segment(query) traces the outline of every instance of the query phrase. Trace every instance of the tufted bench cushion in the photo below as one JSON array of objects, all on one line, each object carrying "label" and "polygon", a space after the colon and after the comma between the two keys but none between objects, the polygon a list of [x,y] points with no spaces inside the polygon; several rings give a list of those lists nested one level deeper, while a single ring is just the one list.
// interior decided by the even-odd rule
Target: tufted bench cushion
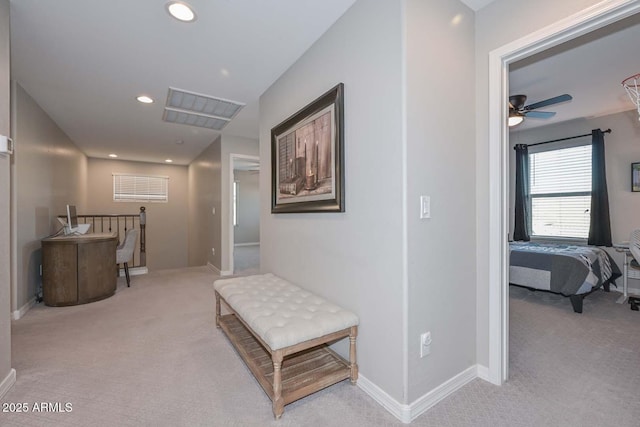
[{"label": "tufted bench cushion", "polygon": [[216,280],[213,287],[247,324],[273,351],[279,349],[358,325],[359,320],[356,315],[283,279],[269,273],[267,274]]}]

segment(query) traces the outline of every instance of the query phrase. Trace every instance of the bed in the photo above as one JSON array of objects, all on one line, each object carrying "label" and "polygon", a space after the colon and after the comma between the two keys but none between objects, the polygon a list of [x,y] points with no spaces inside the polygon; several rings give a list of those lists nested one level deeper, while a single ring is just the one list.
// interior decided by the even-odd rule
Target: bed
[{"label": "bed", "polygon": [[597,247],[549,243],[517,242],[510,242],[510,259],[509,280],[510,284],[560,294],[570,298],[574,311],[578,313],[582,312],[583,298],[590,293],[602,287],[608,292],[611,283],[615,284],[614,280],[621,276],[620,270],[609,254],[604,250]]}]

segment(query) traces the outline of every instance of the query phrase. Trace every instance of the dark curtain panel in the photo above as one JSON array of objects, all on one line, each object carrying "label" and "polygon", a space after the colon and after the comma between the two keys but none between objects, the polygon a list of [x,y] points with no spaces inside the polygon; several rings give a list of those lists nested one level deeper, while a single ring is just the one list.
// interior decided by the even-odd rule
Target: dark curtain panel
[{"label": "dark curtain panel", "polygon": [[590,226],[588,240],[589,245],[603,246],[612,247],[609,206],[606,178],[604,134],[599,128],[592,131],[592,187],[590,217]]},{"label": "dark curtain panel", "polygon": [[529,212],[529,201],[530,197],[529,192],[529,165],[528,146],[525,144],[517,144],[515,147],[516,154],[515,201],[515,217],[514,234],[513,239],[516,241],[530,241]]}]

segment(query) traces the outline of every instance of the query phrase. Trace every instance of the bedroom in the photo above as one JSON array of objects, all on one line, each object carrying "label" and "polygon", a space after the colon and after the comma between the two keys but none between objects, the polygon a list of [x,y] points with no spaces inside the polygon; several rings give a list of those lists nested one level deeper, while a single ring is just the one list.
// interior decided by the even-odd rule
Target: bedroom
[{"label": "bedroom", "polygon": [[[552,294],[538,292],[537,298],[559,303],[569,314],[573,311],[581,312],[583,297],[594,288],[605,288],[623,267],[625,255],[610,246],[598,256],[593,252],[590,256],[590,266],[569,285],[570,267],[563,273],[543,266],[555,262],[539,253],[541,243],[561,244],[560,251],[564,253],[569,245],[578,245],[583,254],[591,223],[604,225],[601,231],[595,227],[591,231],[592,237],[599,234],[606,236],[596,245],[609,246],[629,240],[629,233],[640,226],[635,217],[640,203],[631,187],[631,164],[640,160],[640,125],[636,108],[620,81],[640,71],[640,61],[636,55],[630,55],[640,34],[640,18],[635,15],[603,28],[510,65],[509,84],[510,99],[521,112],[531,109],[522,122],[509,128],[510,161],[509,212],[509,240],[527,240],[527,234],[532,243],[512,243],[510,282],[528,288],[551,290]],[[591,214],[591,155],[592,132],[600,128],[604,151],[609,217],[593,220]],[[630,277],[628,284],[630,295],[640,293],[640,283]],[[556,258],[556,266],[564,259],[582,265],[577,256]],[[623,280],[620,276],[611,290],[621,292]],[[511,292],[522,296],[523,289],[510,286]],[[615,292],[611,297],[622,303],[627,301]],[[526,94],[527,99],[514,98],[519,94]],[[592,271],[597,278],[584,278]],[[594,171],[594,182],[601,182]],[[610,221],[610,238],[606,225]],[[552,250],[545,245],[542,250]],[[524,198],[517,191],[527,194]],[[593,66],[595,56],[597,67]]]}]

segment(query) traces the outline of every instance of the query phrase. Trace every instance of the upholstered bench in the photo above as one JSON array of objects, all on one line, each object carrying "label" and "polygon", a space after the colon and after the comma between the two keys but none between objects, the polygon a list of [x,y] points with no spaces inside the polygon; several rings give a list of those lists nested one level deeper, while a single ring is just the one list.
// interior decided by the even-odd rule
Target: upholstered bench
[{"label": "upholstered bench", "polygon": [[[281,418],[285,405],[331,385],[349,378],[354,385],[357,380],[356,343],[358,316],[272,274],[250,276],[216,280],[214,284],[216,300],[216,325],[224,331],[228,338],[272,401],[273,412],[276,419]],[[345,337],[350,340],[349,363],[327,345]],[[221,315],[221,301],[231,314]]]}]

